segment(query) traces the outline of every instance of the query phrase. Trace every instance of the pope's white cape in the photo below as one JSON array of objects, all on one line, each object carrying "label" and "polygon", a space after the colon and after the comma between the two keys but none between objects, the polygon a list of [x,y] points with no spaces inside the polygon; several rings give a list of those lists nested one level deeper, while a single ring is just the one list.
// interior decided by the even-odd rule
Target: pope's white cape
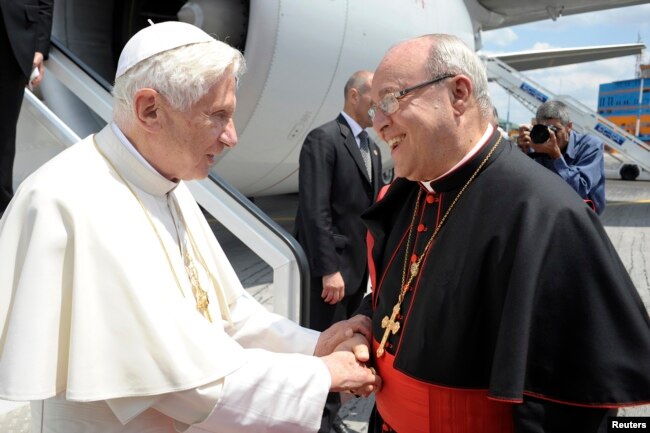
[{"label": "pope's white cape", "polygon": [[[247,362],[246,350],[223,330],[230,324],[220,319],[220,310],[212,286],[207,287],[211,301],[212,324],[206,321],[180,293],[158,240],[137,200],[112,171],[88,137],[60,154],[23,182],[0,225],[0,398],[23,401],[49,399],[64,390],[69,401],[91,401],[133,396],[155,395],[193,388],[223,378]],[[181,182],[173,192],[202,254],[218,281],[229,305],[246,294],[186,186]],[[106,126],[95,138],[110,160],[118,159],[128,179],[142,167]],[[296,350],[289,341],[276,340],[278,351]],[[314,335],[300,349],[305,353],[313,349]],[[270,323],[280,316],[269,315],[263,319]]]}]

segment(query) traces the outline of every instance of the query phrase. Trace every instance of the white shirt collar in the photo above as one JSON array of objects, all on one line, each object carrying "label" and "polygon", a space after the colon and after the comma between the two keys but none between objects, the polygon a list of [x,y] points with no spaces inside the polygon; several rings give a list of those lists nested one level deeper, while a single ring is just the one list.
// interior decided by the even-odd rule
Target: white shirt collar
[{"label": "white shirt collar", "polygon": [[360,132],[364,130],[359,124],[346,113],[343,111],[341,111],[341,114],[345,119],[349,125],[352,132],[358,145],[360,144],[360,142],[358,136]]}]

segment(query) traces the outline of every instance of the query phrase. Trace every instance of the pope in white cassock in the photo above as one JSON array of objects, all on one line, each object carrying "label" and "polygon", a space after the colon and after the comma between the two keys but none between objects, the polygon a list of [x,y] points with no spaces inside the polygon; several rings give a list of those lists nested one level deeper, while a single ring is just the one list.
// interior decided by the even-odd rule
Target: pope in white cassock
[{"label": "pope in white cassock", "polygon": [[318,430],[327,391],[353,390],[368,394],[380,381],[363,363],[368,358],[364,337],[351,333],[368,325],[349,321],[336,325],[322,334],[302,328],[285,318],[269,313],[244,291],[203,216],[183,181],[206,177],[216,156],[226,147],[235,146],[237,139],[232,117],[235,110],[237,81],[244,68],[242,54],[192,25],[169,21],[140,30],[126,45],[119,60],[114,89],[114,122],[58,155],[22,183],[0,223],[0,398],[31,402],[33,432],[290,432]]}]

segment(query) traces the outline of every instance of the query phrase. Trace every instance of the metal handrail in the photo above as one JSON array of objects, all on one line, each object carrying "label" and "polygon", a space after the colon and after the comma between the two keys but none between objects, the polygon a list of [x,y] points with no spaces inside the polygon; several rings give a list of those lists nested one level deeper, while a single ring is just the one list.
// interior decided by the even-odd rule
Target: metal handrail
[{"label": "metal handrail", "polygon": [[[269,241],[268,236],[265,240],[259,238],[249,229],[262,227],[273,234],[280,244],[274,243],[273,248],[283,248],[285,256],[289,252],[294,259],[296,263],[280,262],[270,255],[264,256],[264,249],[256,251],[260,257],[268,263],[276,262],[274,269],[274,285],[287,284],[286,298],[274,295],[274,311],[299,322],[302,326],[307,326],[309,322],[309,304],[310,292],[309,287],[310,273],[306,254],[296,239],[239,191],[233,187],[224,179],[211,173],[208,178],[211,185],[215,185],[241,208],[246,211],[244,215],[257,221],[246,221],[247,230],[242,231],[233,226],[227,228],[255,252],[255,247],[259,247],[259,242]],[[200,194],[196,193],[195,197],[200,204],[205,207],[199,200]],[[220,214],[219,221],[223,223],[224,215]],[[190,189],[195,193],[196,188],[190,185]],[[287,270],[290,274],[286,274]]]}]

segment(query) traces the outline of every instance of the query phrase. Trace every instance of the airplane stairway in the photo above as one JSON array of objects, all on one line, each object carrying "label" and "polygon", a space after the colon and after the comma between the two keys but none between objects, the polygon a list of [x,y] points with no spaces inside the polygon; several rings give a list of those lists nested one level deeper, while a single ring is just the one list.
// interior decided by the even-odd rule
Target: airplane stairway
[{"label": "airplane stairway", "polygon": [[576,131],[597,136],[602,139],[604,143],[638,165],[624,164],[621,168],[620,174],[625,179],[635,179],[641,170],[650,172],[650,145],[639,139],[611,122],[568,95],[555,95],[551,92],[513,68],[496,58],[482,56],[483,60],[486,66],[489,80],[497,83],[526,107],[534,113],[540,105],[550,99],[557,99],[563,101],[569,108],[569,114]]}]

